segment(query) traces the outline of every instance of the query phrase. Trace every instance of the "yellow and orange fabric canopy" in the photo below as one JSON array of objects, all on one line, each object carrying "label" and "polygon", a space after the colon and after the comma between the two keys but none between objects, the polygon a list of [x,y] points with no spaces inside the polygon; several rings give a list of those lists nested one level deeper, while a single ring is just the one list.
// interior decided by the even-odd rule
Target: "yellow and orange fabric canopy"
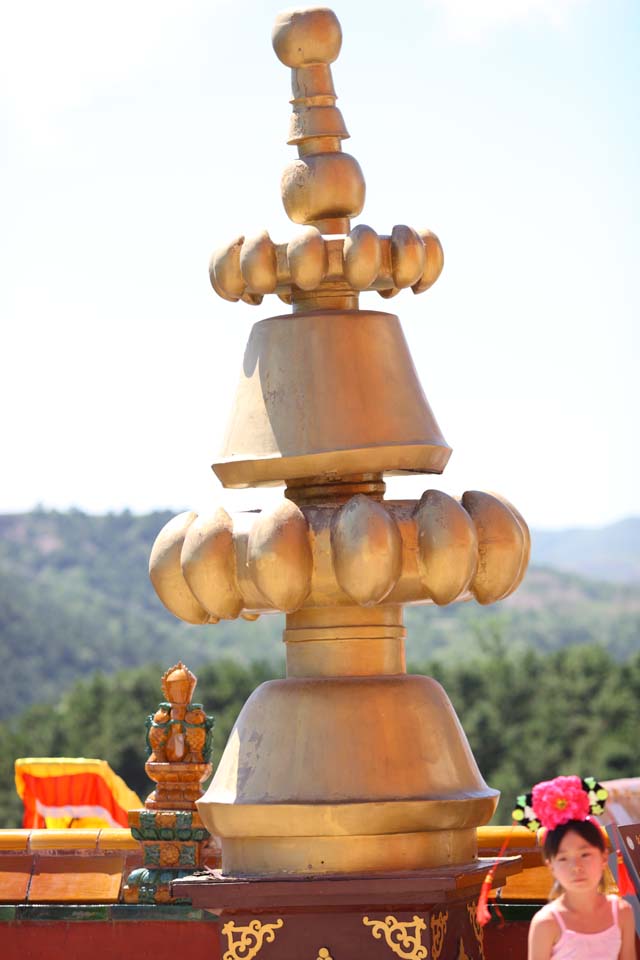
[{"label": "yellow and orange fabric canopy", "polygon": [[79,758],[23,758],[15,760],[15,779],[17,792],[24,804],[23,828],[54,828],[128,827],[127,811],[144,806],[138,797],[104,760]]}]

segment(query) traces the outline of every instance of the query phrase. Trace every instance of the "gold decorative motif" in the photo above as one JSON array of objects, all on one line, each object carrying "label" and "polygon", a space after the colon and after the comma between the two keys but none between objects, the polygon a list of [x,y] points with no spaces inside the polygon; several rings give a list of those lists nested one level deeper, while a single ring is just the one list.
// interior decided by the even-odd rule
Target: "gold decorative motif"
[{"label": "gold decorative motif", "polygon": [[252,960],[260,951],[264,942],[273,942],[275,938],[275,931],[284,925],[284,921],[280,918],[273,923],[263,923],[255,919],[245,926],[236,926],[234,921],[227,922],[222,929],[222,933],[227,939],[227,950],[223,956],[223,960]]},{"label": "gold decorative motif", "polygon": [[431,916],[430,924],[431,928],[432,960],[438,960],[443,948],[447,925],[448,917],[448,910]]},{"label": "gold decorative motif", "polygon": [[316,960],[333,960],[333,958],[329,951],[327,947],[320,947]]},{"label": "gold decorative motif", "polygon": [[459,937],[459,950],[457,960],[472,960],[465,951],[464,946],[463,939]]},{"label": "gold decorative motif", "polygon": [[374,938],[379,939],[383,937],[394,954],[404,960],[426,960],[429,951],[422,943],[421,933],[426,929],[426,922],[414,914],[413,922],[402,922],[391,916],[385,917],[384,921],[378,920],[371,920],[367,917],[363,917],[363,924],[370,927]]},{"label": "gold decorative motif", "polygon": [[485,960],[483,936],[484,935],[484,931],[477,918],[477,902],[467,903],[467,910],[472,928],[479,947],[481,959]]}]

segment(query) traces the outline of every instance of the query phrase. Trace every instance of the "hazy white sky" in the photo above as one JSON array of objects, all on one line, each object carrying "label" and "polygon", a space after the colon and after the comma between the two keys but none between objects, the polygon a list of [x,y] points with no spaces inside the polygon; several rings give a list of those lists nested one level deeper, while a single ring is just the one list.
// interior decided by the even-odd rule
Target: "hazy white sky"
[{"label": "hazy white sky", "polygon": [[[267,228],[278,243],[293,234],[279,199],[279,173],[296,152],[287,146],[289,74],[272,53],[270,35],[274,16],[286,4],[269,0],[111,0],[23,0],[4,6],[0,15],[0,146],[2,370],[0,400],[3,415],[0,511],[75,506],[89,511],[206,508],[223,498],[233,506],[260,505],[264,493],[224,493],[208,467],[216,455],[250,325],[281,310],[280,300],[267,297],[260,308],[224,303],[208,287],[207,262],[212,249],[240,234]],[[443,477],[390,482],[394,496],[415,496],[432,485],[456,494],[470,488],[499,490],[517,505],[533,526],[597,525],[640,512],[638,453],[638,341],[640,6],[632,0],[337,0],[345,41],[333,74],[351,139],[345,146],[362,164],[369,192],[361,220],[386,233],[396,222],[432,228],[442,239],[447,264],[435,288],[418,297],[406,292],[389,303],[372,294],[361,297],[362,306],[399,312],[429,400],[454,453]]]}]

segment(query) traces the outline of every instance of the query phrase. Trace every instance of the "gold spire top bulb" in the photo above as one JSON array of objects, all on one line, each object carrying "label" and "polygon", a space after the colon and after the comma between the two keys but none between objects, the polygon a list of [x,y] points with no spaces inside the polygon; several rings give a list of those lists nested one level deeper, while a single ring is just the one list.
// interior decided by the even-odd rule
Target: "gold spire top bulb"
[{"label": "gold spire top bulb", "polygon": [[288,143],[298,147],[299,159],[290,164],[283,173],[281,188],[285,210],[292,221],[315,226],[321,234],[345,234],[349,232],[350,218],[359,214],[364,206],[365,194],[364,176],[356,159],[342,152],[341,141],[349,137],[341,112],[335,105],[336,99],[330,65],[338,56],[342,40],[340,24],[332,11],[325,8],[284,13],[277,18],[272,37],[274,49],[280,60],[292,69],[293,112],[291,117]]},{"label": "gold spire top bulb", "polygon": [[327,65],[337,60],[342,44],[342,32],[337,16],[330,8],[317,7],[300,10],[284,11],[277,15],[272,32],[272,40],[274,51],[283,64],[294,69],[313,67],[323,63]]},{"label": "gold spire top bulb", "polygon": [[284,12],[276,18],[272,38],[275,54],[292,72],[292,107],[288,143],[297,147],[299,157],[287,166],[281,180],[282,201],[290,220],[307,228],[286,244],[274,244],[266,231],[254,238],[240,237],[214,253],[210,263],[210,279],[215,290],[223,299],[259,304],[266,293],[275,293],[298,312],[319,309],[357,309],[359,292],[376,289],[383,298],[393,297],[402,288],[411,287],[414,293],[421,293],[433,284],[443,268],[443,252],[438,238],[429,230],[417,231],[406,225],[396,225],[389,236],[381,235],[363,223],[351,229],[351,219],[361,213],[365,199],[365,179],[356,158],[342,151],[342,141],[350,137],[337,103],[330,65],[338,57],[343,36],[337,16],[326,7]]}]

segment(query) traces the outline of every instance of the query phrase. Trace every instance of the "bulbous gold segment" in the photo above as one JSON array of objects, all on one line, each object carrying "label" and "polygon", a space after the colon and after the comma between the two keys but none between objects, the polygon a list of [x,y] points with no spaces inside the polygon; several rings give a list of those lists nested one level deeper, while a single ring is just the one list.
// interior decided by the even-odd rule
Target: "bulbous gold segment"
[{"label": "bulbous gold segment", "polygon": [[301,10],[292,10],[279,13],[276,18],[272,32],[272,42],[274,50],[282,63],[294,69],[308,65],[321,63],[328,64],[336,60],[340,52],[342,41],[342,31],[336,14],[331,9],[319,7]]},{"label": "bulbous gold segment", "polygon": [[287,499],[272,512],[228,514],[220,508],[207,518],[191,513],[181,514],[163,528],[154,545],[150,562],[151,580],[161,600],[177,617],[192,623],[202,623],[277,610],[291,612],[309,608],[340,607],[427,602],[443,605],[472,597],[482,604],[490,604],[512,593],[520,583],[528,562],[530,542],[528,527],[516,509],[496,495],[474,491],[466,492],[460,501],[440,491],[430,490],[418,501],[375,501],[361,493],[342,503],[296,505]]},{"label": "bulbous gold segment", "polygon": [[155,540],[150,557],[149,566],[150,579],[160,599],[175,616],[184,621],[195,624],[216,622],[218,618],[212,615],[199,602],[192,589],[187,583],[182,572],[180,560],[185,538],[190,527],[197,519],[196,512],[186,512],[177,516],[167,523]]},{"label": "bulbous gold segment", "polygon": [[213,253],[209,268],[212,287],[224,300],[260,303],[263,294],[274,292],[295,302],[300,291],[319,291],[334,284],[345,284],[347,289],[355,293],[376,289],[381,296],[392,295],[402,288],[411,287],[414,293],[421,293],[430,287],[441,273],[444,262],[442,247],[436,235],[429,230],[417,231],[405,225],[395,225],[390,236],[377,234],[371,227],[360,223],[344,238],[325,238],[315,226],[309,226],[287,244],[274,244],[266,231],[254,238],[239,237]]},{"label": "bulbous gold segment", "polygon": [[388,595],[400,576],[402,565],[402,541],[398,525],[382,504],[359,493],[337,511],[331,531],[331,545],[333,566],[337,582],[352,601],[363,606],[372,606],[380,602]]}]

